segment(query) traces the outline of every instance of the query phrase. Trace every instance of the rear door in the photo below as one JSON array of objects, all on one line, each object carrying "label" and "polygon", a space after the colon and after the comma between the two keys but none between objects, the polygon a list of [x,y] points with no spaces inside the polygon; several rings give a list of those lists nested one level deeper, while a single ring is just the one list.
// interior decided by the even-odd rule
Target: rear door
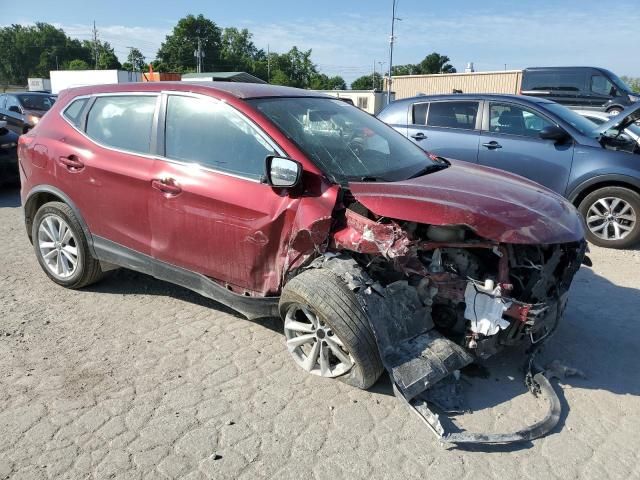
[{"label": "rear door", "polygon": [[475,163],[477,159],[481,120],[480,109],[480,102],[475,100],[440,100],[442,101],[418,102],[413,105],[409,115],[410,123],[408,130],[409,138],[424,149],[442,157],[467,161]]},{"label": "rear door", "polygon": [[151,186],[150,214],[152,237],[152,255],[159,260],[199,273],[223,282],[232,290],[261,294],[274,293],[280,284],[281,256],[293,220],[295,199],[263,182],[266,156],[280,154],[276,145],[254,124],[238,111],[224,102],[206,96],[172,93],[166,96],[164,143],[164,157],[156,160]]},{"label": "rear door", "polygon": [[150,254],[150,234],[148,214],[148,204],[150,196],[151,171],[153,163],[152,138],[157,117],[158,94],[137,94],[119,93],[115,95],[104,95],[91,98],[80,98],[70,103],[63,112],[63,117],[71,125],[57,136],[54,142],[49,142],[49,154],[53,159],[60,188],[71,197],[80,210],[92,234],[145,254]]},{"label": "rear door", "polygon": [[553,141],[540,139],[539,133],[543,128],[555,124],[540,112],[523,106],[507,102],[486,102],[478,160],[481,165],[507,170],[537,182],[560,194],[564,194],[568,183],[573,159],[573,142],[569,141],[557,146]]}]

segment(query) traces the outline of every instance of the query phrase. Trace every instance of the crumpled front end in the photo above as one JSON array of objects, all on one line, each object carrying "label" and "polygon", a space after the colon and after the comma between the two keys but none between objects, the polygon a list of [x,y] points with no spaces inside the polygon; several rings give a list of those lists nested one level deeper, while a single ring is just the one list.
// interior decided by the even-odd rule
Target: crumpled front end
[{"label": "crumpled front end", "polygon": [[314,261],[311,267],[332,269],[349,285],[368,314],[384,365],[391,376],[396,394],[412,408],[443,441],[455,443],[497,443],[527,440],[541,436],[555,426],[559,417],[559,402],[546,377],[540,372],[529,372],[528,383],[533,393],[542,394],[549,401],[549,411],[544,419],[517,432],[494,435],[446,432],[433,408],[445,413],[461,412],[458,377],[461,369],[474,362],[492,356],[506,346],[524,343],[537,346],[552,334],[563,315],[571,282],[583,260],[586,247],[585,241],[553,244],[509,244],[480,238],[467,226],[439,226],[391,220],[376,216],[355,201],[344,212],[344,220],[333,233],[329,251]]}]

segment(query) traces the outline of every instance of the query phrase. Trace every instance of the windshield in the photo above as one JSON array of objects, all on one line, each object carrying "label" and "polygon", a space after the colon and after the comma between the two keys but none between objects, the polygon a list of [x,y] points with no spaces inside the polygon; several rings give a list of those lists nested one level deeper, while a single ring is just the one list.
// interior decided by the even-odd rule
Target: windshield
[{"label": "windshield", "polygon": [[17,95],[18,100],[23,107],[28,110],[33,110],[48,111],[52,107],[55,102],[55,97],[51,96],[43,95],[26,94]]},{"label": "windshield", "polygon": [[562,105],[554,103],[544,104],[544,108],[550,111],[572,126],[582,134],[586,136],[593,136],[593,132],[597,128],[597,124],[590,120]]},{"label": "windshield", "polygon": [[439,164],[430,159],[425,152],[387,125],[365,112],[340,100],[325,98],[278,98],[253,99],[248,101],[272,121],[333,180],[340,183],[351,180],[368,181],[393,181],[404,180],[422,172],[427,173],[428,167]]},{"label": "windshield", "polygon": [[627,93],[628,94],[632,93],[632,89],[621,79],[615,74],[611,72],[607,72],[611,81],[616,87],[619,90],[623,93]]}]

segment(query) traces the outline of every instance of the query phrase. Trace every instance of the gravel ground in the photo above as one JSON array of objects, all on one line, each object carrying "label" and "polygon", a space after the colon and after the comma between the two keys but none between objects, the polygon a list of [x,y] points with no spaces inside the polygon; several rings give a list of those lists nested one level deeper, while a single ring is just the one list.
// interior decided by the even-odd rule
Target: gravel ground
[{"label": "gravel ground", "polygon": [[[171,478],[350,478],[462,478],[467,479],[500,478],[640,478],[640,376],[637,369],[640,332],[640,251],[609,251],[592,247],[593,269],[582,268],[575,280],[565,320],[543,351],[544,361],[558,360],[585,371],[587,379],[571,377],[556,384],[565,412],[557,429],[547,437],[522,445],[459,449],[441,446],[424,425],[394,398],[386,376],[371,391],[359,391],[341,383],[305,375],[288,357],[278,321],[251,322],[196,294],[140,274],[119,270],[98,284],[82,291],[68,291],[52,283],[40,269],[24,231],[17,190],[0,192],[0,237],[5,239],[0,270],[0,478],[119,478],[142,479]],[[495,430],[513,428],[542,411],[542,406],[523,390],[520,353],[510,352],[491,362],[491,378],[473,382],[474,395],[469,399],[475,415],[463,425]]]}]

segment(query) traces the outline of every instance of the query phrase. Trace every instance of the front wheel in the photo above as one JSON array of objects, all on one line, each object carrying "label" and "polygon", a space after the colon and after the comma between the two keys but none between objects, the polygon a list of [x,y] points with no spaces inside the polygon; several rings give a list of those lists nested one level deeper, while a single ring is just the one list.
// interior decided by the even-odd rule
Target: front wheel
[{"label": "front wheel", "polygon": [[365,390],[376,382],[383,370],[375,339],[366,315],[355,295],[339,277],[331,271],[319,269],[310,269],[296,276],[285,285],[281,297],[279,307],[284,326],[287,348],[296,364],[311,374],[329,378],[336,378],[348,384]]},{"label": "front wheel", "polygon": [[584,218],[587,229],[587,239],[592,243],[601,247],[618,248],[628,248],[640,240],[640,196],[637,192],[621,187],[604,187],[593,192],[586,196],[579,206],[579,211]]},{"label": "front wheel", "polygon": [[622,111],[623,110],[619,107],[614,107],[606,111],[612,117],[619,115]]}]

